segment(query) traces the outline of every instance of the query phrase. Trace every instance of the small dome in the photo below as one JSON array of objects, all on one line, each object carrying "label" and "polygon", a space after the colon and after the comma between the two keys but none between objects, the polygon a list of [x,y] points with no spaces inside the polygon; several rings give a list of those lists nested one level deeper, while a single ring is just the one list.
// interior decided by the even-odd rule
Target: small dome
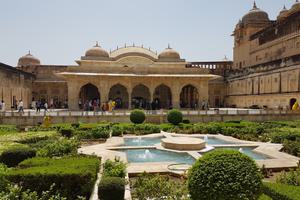
[{"label": "small dome", "polygon": [[281,20],[287,17],[289,12],[288,11],[285,6],[284,6],[282,10],[280,12],[277,18],[279,20]]},{"label": "small dome", "polygon": [[29,53],[24,56],[23,55],[20,59],[19,57],[18,64],[18,66],[23,66],[36,65],[40,65],[40,60],[32,55],[29,50]]},{"label": "small dome", "polygon": [[268,15],[265,11],[262,10],[257,7],[255,1],[253,7],[246,15],[243,16],[242,21],[242,22],[247,24],[248,23],[255,23],[266,22],[270,21]]},{"label": "small dome", "polygon": [[178,59],[176,60],[180,59],[180,55],[179,53],[168,46],[168,48],[167,48],[162,52],[159,54],[158,58],[161,59]]},{"label": "small dome", "polygon": [[292,7],[291,10],[292,13],[294,13],[298,11],[300,11],[300,2],[297,0],[296,1]]},{"label": "small dome", "polygon": [[108,58],[109,56],[108,52],[106,51],[102,48],[101,47],[100,45],[99,47],[98,41],[95,46],[90,49],[86,51],[85,56],[88,57],[103,57]]}]

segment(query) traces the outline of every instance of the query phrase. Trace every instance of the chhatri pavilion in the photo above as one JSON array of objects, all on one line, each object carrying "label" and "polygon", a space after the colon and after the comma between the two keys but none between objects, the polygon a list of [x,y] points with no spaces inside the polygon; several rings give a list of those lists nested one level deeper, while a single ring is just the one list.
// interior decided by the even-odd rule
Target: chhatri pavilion
[{"label": "chhatri pavilion", "polygon": [[79,102],[96,99],[101,102],[106,102],[110,100],[116,101],[118,108],[127,109],[135,107],[141,107],[146,108],[146,105],[154,101],[159,102],[160,108],[189,108],[198,107],[200,103],[207,102],[209,97],[208,86],[208,81],[219,77],[218,76],[210,74],[208,69],[203,69],[187,67],[187,62],[181,58],[180,54],[169,46],[159,54],[142,46],[127,46],[114,50],[109,53],[97,44],[86,52],[80,60],[76,60],[79,66],[69,66],[63,71],[56,74],[67,82],[68,100],[68,104],[70,109],[78,110]]}]

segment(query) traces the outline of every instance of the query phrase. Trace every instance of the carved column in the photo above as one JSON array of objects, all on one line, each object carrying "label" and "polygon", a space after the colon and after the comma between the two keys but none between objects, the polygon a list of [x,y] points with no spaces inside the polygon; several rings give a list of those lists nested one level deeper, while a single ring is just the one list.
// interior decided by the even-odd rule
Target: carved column
[{"label": "carved column", "polygon": [[79,110],[78,102],[78,98],[79,94],[80,86],[76,84],[68,82],[68,105],[70,110]]}]

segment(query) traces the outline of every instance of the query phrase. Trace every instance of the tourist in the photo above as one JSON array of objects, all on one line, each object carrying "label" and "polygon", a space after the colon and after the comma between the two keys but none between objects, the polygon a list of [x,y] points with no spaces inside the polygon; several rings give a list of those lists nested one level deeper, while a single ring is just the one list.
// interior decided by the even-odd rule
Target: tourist
[{"label": "tourist", "polygon": [[18,113],[20,113],[20,112],[24,113],[24,105],[22,100],[20,100],[18,104]]},{"label": "tourist", "polygon": [[0,111],[2,111],[2,101],[0,101]]},{"label": "tourist", "polygon": [[114,101],[113,100],[111,104],[113,105],[111,105],[112,109],[113,112],[116,106],[116,102]]},{"label": "tourist", "polygon": [[96,100],[94,100],[93,103],[93,111],[96,112],[97,110],[98,105]]},{"label": "tourist", "polygon": [[2,99],[2,110],[1,108],[2,112],[5,112],[5,108],[6,110],[5,105],[5,103]]},{"label": "tourist", "polygon": [[36,112],[39,113],[41,108],[41,103],[39,99],[36,103]]},{"label": "tourist", "polygon": [[44,108],[45,112],[48,112],[48,103],[46,101],[44,104]]},{"label": "tourist", "polygon": [[78,101],[79,110],[80,109],[82,109],[82,102],[80,98]]},{"label": "tourist", "polygon": [[297,100],[292,107],[293,112],[294,110],[298,110],[299,109],[299,105]]},{"label": "tourist", "polygon": [[34,100],[32,100],[31,105],[31,109],[35,110],[36,108],[36,101]]}]

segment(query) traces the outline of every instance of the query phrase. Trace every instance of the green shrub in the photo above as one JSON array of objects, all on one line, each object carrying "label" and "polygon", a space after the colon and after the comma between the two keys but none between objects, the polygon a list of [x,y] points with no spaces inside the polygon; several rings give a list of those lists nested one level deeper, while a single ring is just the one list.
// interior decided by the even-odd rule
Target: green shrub
[{"label": "green shrub", "polygon": [[15,125],[0,125],[0,134],[4,134],[16,132],[18,131]]},{"label": "green shrub", "polygon": [[91,132],[91,138],[89,139],[106,139],[110,137],[110,133],[109,126],[99,126],[97,127],[92,129]]},{"label": "green shrub", "polygon": [[0,161],[9,167],[13,167],[17,165],[21,162],[26,159],[31,158],[36,156],[36,151],[33,149],[29,147],[20,147],[16,148],[11,148],[4,151],[2,153],[0,156]]},{"label": "green shrub", "polygon": [[107,160],[104,164],[103,176],[106,177],[119,177],[124,178],[126,174],[126,164],[120,161],[116,160],[115,161]]},{"label": "green shrub", "polygon": [[99,168],[100,163],[98,158],[94,157],[66,157],[58,159],[35,157],[37,158],[28,159],[19,164],[18,168],[9,171],[6,176],[8,180],[14,183],[21,184],[19,185],[25,189],[28,189],[32,191],[37,191],[38,194],[40,194],[44,191],[48,190],[54,183],[54,191],[56,191],[68,199],[76,199],[77,196],[82,196],[88,199],[92,191],[97,175]]},{"label": "green shrub", "polygon": [[136,124],[134,127],[134,133],[138,135],[143,135],[155,133],[160,133],[160,129],[158,125],[150,124]]},{"label": "green shrub", "polygon": [[260,196],[258,200],[272,200],[272,198],[264,194]]},{"label": "green shrub", "polygon": [[190,120],[188,119],[184,119],[183,118],[182,123],[186,124],[190,124]]},{"label": "green shrub", "polygon": [[263,185],[263,192],[274,200],[299,200],[300,198],[300,187],[281,184],[269,183],[265,182]]},{"label": "green shrub", "polygon": [[71,126],[76,129],[80,127],[80,123],[72,123]]},{"label": "green shrub", "polygon": [[134,190],[133,193],[134,199],[144,200],[153,199],[162,199],[163,196],[164,198],[165,199],[176,200],[183,199],[187,199],[188,191],[186,185],[184,181],[177,181],[173,179],[169,176],[148,174],[144,173],[144,174],[139,175],[136,181],[133,185]]},{"label": "green shrub", "polygon": [[216,200],[220,199],[225,200],[242,200],[246,199],[251,200],[256,200],[261,194],[262,177],[258,168],[254,160],[243,154],[237,151],[231,150],[216,150],[205,155],[196,161],[196,162],[189,171],[188,178],[188,186],[191,197],[194,200]]},{"label": "green shrub", "polygon": [[116,125],[111,128],[112,133],[111,131],[112,135],[113,136],[122,136],[123,134],[123,130],[121,126],[118,126]]},{"label": "green shrub", "polygon": [[77,147],[79,146],[79,142],[77,140],[73,139],[70,140],[63,138],[60,139],[52,143],[49,143],[37,151],[37,155],[43,157],[59,157],[70,154],[76,154],[77,152]]},{"label": "green shrub", "polygon": [[0,164],[0,192],[5,190],[7,187],[9,183],[9,182],[6,178],[5,176],[8,171],[8,170],[7,166],[1,163]]},{"label": "green shrub", "polygon": [[146,117],[144,111],[138,109],[134,109],[136,110],[131,111],[130,116],[130,121],[135,124],[141,124],[145,121]]},{"label": "green shrub", "polygon": [[61,196],[62,195],[55,193],[57,192],[53,191],[53,187],[46,191],[43,191],[41,195],[38,195],[36,191],[25,190],[25,192],[22,187],[20,187],[17,185],[8,185],[6,191],[0,191],[0,199],[3,200],[47,200],[67,200],[66,198]]},{"label": "green shrub", "polygon": [[181,111],[174,109],[170,111],[169,111],[167,115],[167,118],[168,122],[174,125],[177,125],[182,122],[183,118],[183,116],[181,112]]},{"label": "green shrub", "polygon": [[300,138],[295,141],[285,140],[283,142],[283,151],[292,155],[296,156],[300,156]]},{"label": "green shrub", "polygon": [[124,200],[125,188],[125,180],[124,178],[116,177],[105,177],[104,179],[103,177],[99,184],[98,189],[98,195],[100,199],[101,200]]},{"label": "green shrub", "polygon": [[279,183],[289,185],[300,186],[300,168],[296,169],[298,170],[286,172],[284,171],[279,174],[276,179],[276,182]]},{"label": "green shrub", "polygon": [[71,138],[72,137],[74,133],[74,129],[72,128],[62,128],[58,131],[60,132],[62,136],[69,138]]}]

